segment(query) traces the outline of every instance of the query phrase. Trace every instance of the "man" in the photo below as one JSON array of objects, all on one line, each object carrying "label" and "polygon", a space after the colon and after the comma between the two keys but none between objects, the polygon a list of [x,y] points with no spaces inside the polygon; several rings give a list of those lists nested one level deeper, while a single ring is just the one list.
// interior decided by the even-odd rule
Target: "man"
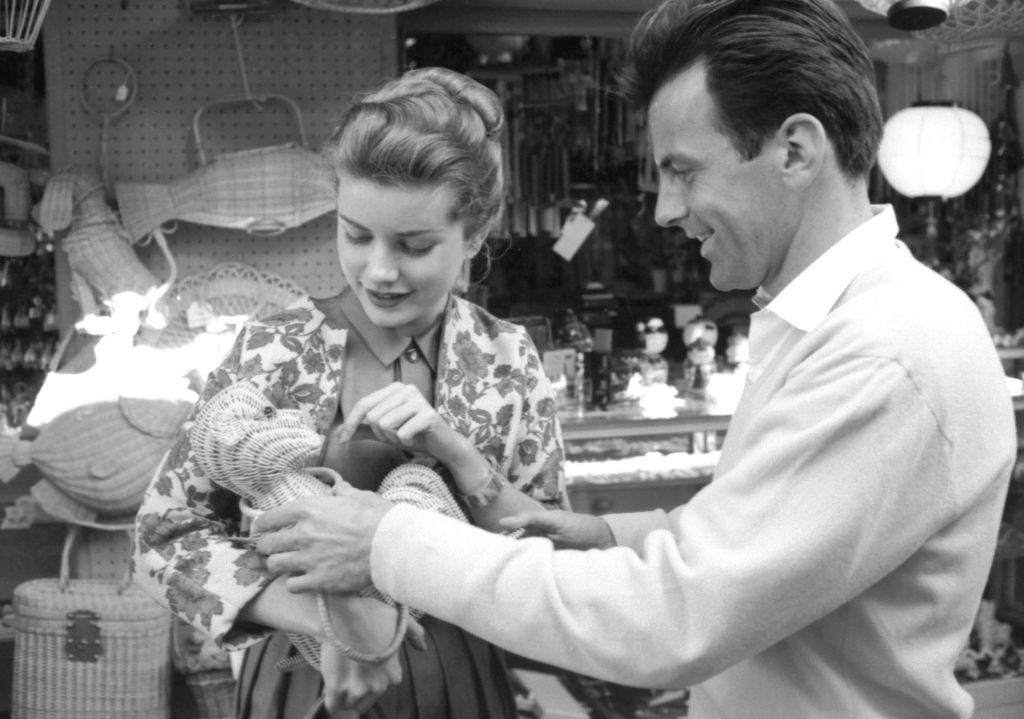
[{"label": "man", "polygon": [[866,49],[832,0],[670,0],[644,17],[633,36],[626,87],[647,114],[660,179],[657,220],[700,240],[716,288],[757,290],[758,312],[752,317],[750,380],[731,422],[713,482],[675,511],[589,517],[558,512],[508,522],[548,534],[564,546],[607,548],[602,551],[557,551],[544,539],[512,540],[346,488],[332,504],[303,502],[266,514],[259,522],[271,569],[290,574],[290,589],[355,590],[368,584],[522,655],[629,685],[693,688],[693,718],[969,717],[973,702],[953,677],[953,663],[965,643],[988,575],[1015,447],[1013,416],[999,361],[975,306],[963,294],[916,261],[899,241],[893,210],[869,206],[866,186],[883,124]]}]

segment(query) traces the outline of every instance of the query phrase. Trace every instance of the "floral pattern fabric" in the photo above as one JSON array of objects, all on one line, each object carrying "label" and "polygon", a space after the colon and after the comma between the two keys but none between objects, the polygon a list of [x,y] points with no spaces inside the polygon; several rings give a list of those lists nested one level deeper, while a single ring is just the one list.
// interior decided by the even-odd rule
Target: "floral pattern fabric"
[{"label": "floral pattern fabric", "polygon": [[[517,488],[546,506],[567,508],[561,434],[556,417],[556,405],[534,345],[523,328],[497,318],[461,298],[452,298],[446,310],[441,336],[435,394],[437,411],[455,430],[471,439],[483,456]],[[270,582],[262,555],[231,540],[243,530],[236,495],[209,482],[195,467],[186,423],[167,457],[163,469],[148,490],[136,518],[136,539],[132,561],[135,581],[184,620],[210,634],[220,645],[236,650],[263,638],[272,630],[235,621],[239,610]],[[307,411],[320,435],[326,435],[338,410],[348,330],[333,327],[314,299],[307,299],[270,319],[249,323],[222,364],[211,373],[194,413],[222,388],[243,379],[256,385],[279,407]]]}]

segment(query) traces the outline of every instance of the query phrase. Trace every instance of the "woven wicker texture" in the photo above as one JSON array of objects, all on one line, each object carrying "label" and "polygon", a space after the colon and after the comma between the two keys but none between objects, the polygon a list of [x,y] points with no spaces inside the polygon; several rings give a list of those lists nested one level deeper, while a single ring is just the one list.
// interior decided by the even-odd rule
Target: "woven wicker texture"
[{"label": "woven wicker texture", "polygon": [[[276,313],[306,294],[302,287],[283,277],[240,263],[223,263],[205,272],[183,278],[173,285],[156,306],[168,322],[162,330],[142,329],[137,342],[156,349],[167,350],[188,346],[203,334],[215,345],[210,352],[218,363],[233,343],[240,323],[252,318],[261,319]],[[213,339],[216,334],[215,318],[232,318],[236,325],[235,331],[222,325],[219,339]]]},{"label": "woven wicker texture", "polygon": [[122,220],[129,235],[133,240],[139,239],[170,220],[178,220],[263,234],[273,234],[301,225],[334,209],[336,201],[336,184],[334,174],[324,159],[308,149],[286,145],[248,150],[224,154],[174,183],[167,185],[121,182],[115,188]]},{"label": "woven wicker texture", "polygon": [[0,51],[28,52],[32,49],[37,39],[50,4],[50,0],[5,0],[0,18]]},{"label": "woven wicker texture", "polygon": [[954,4],[946,21],[936,27],[914,33],[918,37],[938,42],[955,43],[987,38],[1016,36],[1024,33],[1024,4],[1017,0],[967,0]]},{"label": "woven wicker texture", "polygon": [[338,12],[369,14],[384,14],[402,12],[426,6],[432,4],[438,0],[294,0],[292,1],[310,7]]},{"label": "woven wicker texture", "polygon": [[35,465],[56,488],[74,500],[101,514],[120,515],[136,511],[155,468],[173,440],[174,434],[191,410],[192,402],[188,400],[122,397],[114,401],[102,401],[74,408],[58,415],[43,427],[33,441],[17,440],[12,447],[14,466]]},{"label": "woven wicker texture", "polygon": [[71,270],[83,278],[102,300],[108,300],[118,293],[134,292],[141,296],[151,293],[160,283],[138,257],[130,244],[128,236],[104,198],[103,184],[94,170],[83,168],[69,168],[53,175],[48,182],[37,211],[39,224],[47,232],[68,231],[60,242],[66,252]]},{"label": "woven wicker texture", "polygon": [[[265,510],[303,496],[331,494],[331,487],[320,481],[311,465],[319,455],[323,439],[315,431],[308,417],[298,410],[278,409],[254,386],[241,382],[222,389],[209,400],[197,414],[189,431],[190,442],[197,466],[207,479],[237,494],[257,511]],[[382,483],[381,493],[392,501],[401,501],[442,512],[463,521],[466,517],[452,498],[440,476],[425,466],[409,463],[392,470]],[[319,666],[319,642],[310,636],[289,634],[289,638],[309,664]]]},{"label": "woven wicker texture", "polygon": [[[29,580],[14,589],[14,647],[12,719],[158,719],[169,716],[170,666],[170,618],[166,610],[134,585],[125,586],[121,580],[68,579],[68,556],[76,529],[68,532],[60,578]],[[72,661],[67,654],[69,613],[84,610],[95,614],[102,649],[94,661]]]},{"label": "woven wicker texture", "polygon": [[332,489],[304,469],[315,462],[323,441],[315,431],[309,418],[301,411],[275,408],[255,387],[246,383],[238,383],[225,388],[212,397],[198,413],[190,430],[190,441],[197,465],[206,478],[249,501],[256,510],[265,510],[303,496],[330,493]]}]

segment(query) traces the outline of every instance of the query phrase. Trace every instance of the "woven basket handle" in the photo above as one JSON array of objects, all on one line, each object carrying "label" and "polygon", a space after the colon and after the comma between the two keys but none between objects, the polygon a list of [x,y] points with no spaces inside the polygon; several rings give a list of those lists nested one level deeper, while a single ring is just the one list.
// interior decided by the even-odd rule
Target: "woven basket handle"
[{"label": "woven basket handle", "polygon": [[266,103],[274,101],[284,103],[290,110],[295,120],[298,139],[302,147],[308,146],[301,110],[295,101],[286,96],[278,94],[263,94],[259,95],[232,97],[214,101],[202,106],[193,114],[193,135],[200,165],[207,165],[208,159],[203,143],[201,128],[201,119],[204,113],[214,107],[232,105],[249,104],[261,111]]},{"label": "woven basket handle", "polygon": [[[72,548],[80,535],[83,526],[111,531],[127,531],[130,541],[132,541],[133,524],[114,524],[104,525],[97,523],[80,524],[76,523],[69,523],[62,550],[59,581],[59,588],[61,592],[70,592],[70,561]],[[123,593],[132,583],[130,564],[126,567],[124,575],[119,582],[117,590],[118,594]]]}]

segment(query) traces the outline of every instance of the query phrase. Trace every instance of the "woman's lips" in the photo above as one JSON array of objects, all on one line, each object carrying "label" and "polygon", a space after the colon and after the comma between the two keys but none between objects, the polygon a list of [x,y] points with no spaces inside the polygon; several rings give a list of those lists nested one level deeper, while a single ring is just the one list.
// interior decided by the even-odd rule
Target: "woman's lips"
[{"label": "woman's lips", "polygon": [[397,305],[407,298],[412,293],[378,292],[366,288],[366,295],[372,304],[380,308],[391,308]]}]

